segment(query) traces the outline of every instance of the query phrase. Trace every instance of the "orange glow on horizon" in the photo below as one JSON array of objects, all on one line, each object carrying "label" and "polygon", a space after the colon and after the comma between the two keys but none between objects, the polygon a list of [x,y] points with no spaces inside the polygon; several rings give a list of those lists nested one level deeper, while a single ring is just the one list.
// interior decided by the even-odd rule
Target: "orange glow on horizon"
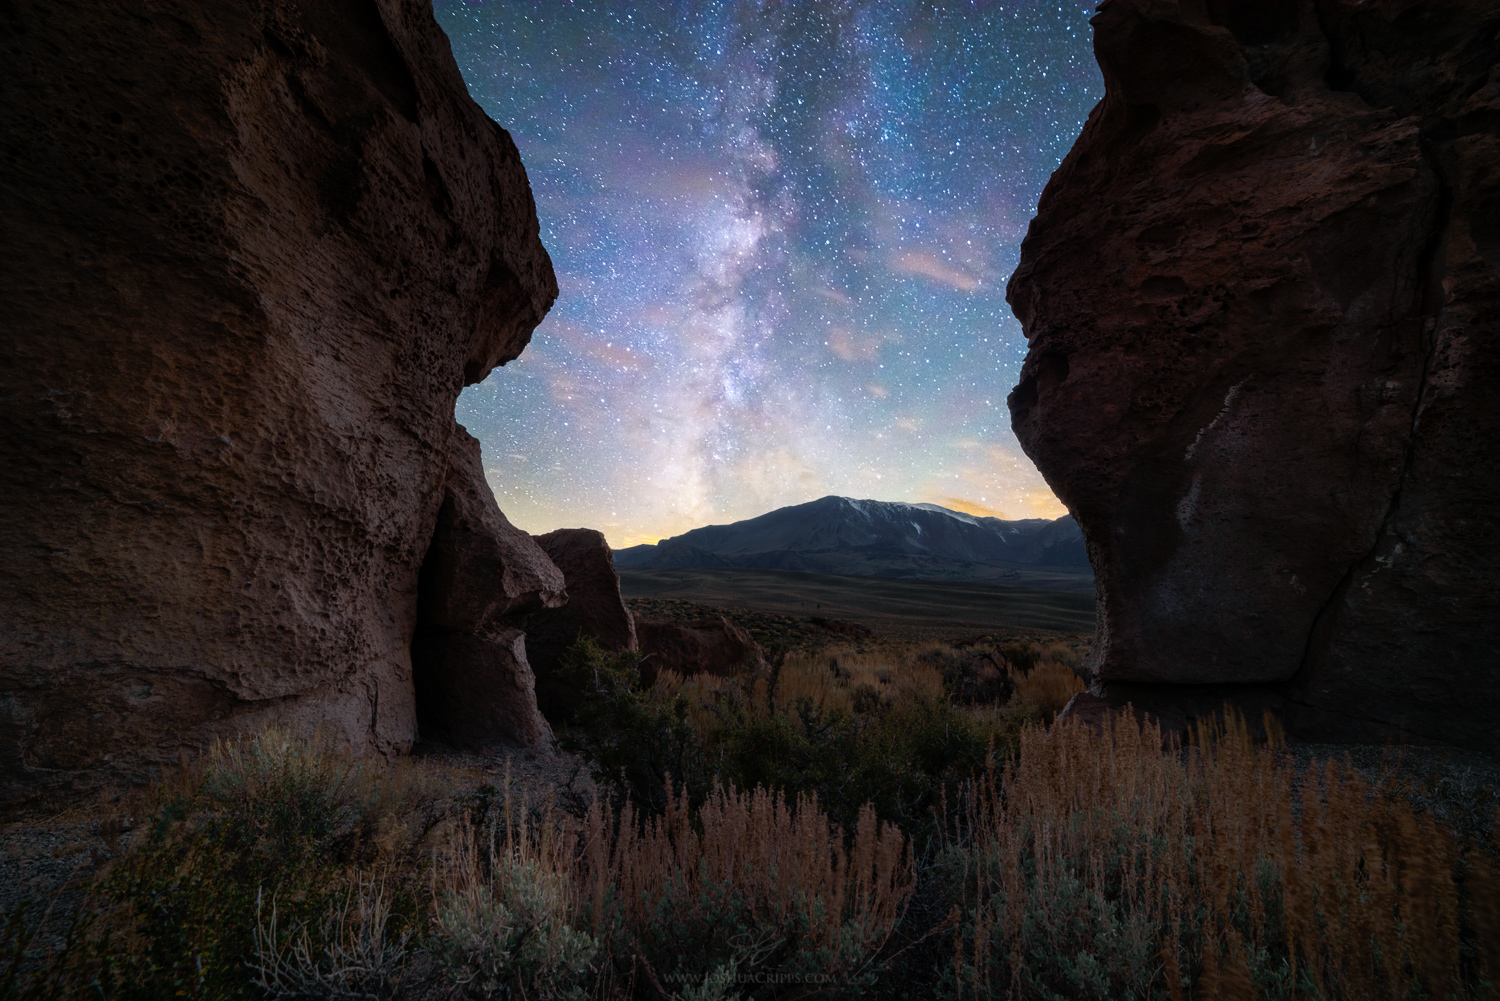
[{"label": "orange glow on horizon", "polygon": [[1004,520],[1019,520],[1036,518],[1055,519],[1068,514],[1067,508],[1048,490],[1026,490],[1013,495],[1019,503],[1016,507],[998,508],[983,500],[951,496],[941,496],[930,499],[930,503],[977,517],[992,517]]},{"label": "orange glow on horizon", "polygon": [[978,517],[991,517],[1004,520],[1010,520],[1008,515],[1002,510],[967,499],[955,497],[941,497],[931,503],[956,511]]}]

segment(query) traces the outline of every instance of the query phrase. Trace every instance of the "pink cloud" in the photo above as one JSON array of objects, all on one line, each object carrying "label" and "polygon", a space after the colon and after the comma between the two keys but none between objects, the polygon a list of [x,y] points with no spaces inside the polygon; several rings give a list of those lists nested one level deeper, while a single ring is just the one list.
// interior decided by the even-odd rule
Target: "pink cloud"
[{"label": "pink cloud", "polygon": [[931,252],[923,251],[905,251],[894,256],[890,262],[891,268],[897,272],[921,276],[962,291],[971,293],[977,290],[981,283],[978,278],[950,264]]}]

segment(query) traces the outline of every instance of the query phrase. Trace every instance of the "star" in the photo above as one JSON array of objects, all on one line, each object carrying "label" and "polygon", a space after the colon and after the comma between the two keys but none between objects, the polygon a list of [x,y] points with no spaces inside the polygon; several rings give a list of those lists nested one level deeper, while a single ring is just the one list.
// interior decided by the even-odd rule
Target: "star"
[{"label": "star", "polygon": [[532,533],[583,525],[602,529],[616,548],[830,494],[935,503],[1011,518],[1065,513],[1011,435],[1003,399],[1015,382],[1026,344],[1003,296],[1039,195],[1103,92],[1087,22],[1093,3],[677,3],[666,5],[438,0],[435,9],[473,96],[516,140],[533,186],[542,234],[558,273],[560,297],[524,354],[460,397],[458,417],[483,443],[488,478],[507,517]]}]

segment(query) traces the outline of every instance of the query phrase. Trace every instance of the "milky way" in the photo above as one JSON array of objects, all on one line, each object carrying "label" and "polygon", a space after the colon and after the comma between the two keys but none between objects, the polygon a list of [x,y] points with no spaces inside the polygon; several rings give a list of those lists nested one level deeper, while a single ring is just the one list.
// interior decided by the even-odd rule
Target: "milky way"
[{"label": "milky way", "polygon": [[524,354],[460,397],[457,416],[483,443],[487,475],[507,516],[530,532],[582,525],[601,528],[615,546],[651,541],[698,525],[731,521],[828,494],[940,504],[1005,517],[1054,516],[1063,511],[1010,433],[1004,398],[1014,384],[1026,344],[1003,296],[1038,196],[1103,91],[1090,51],[1089,3],[860,4],[812,2],[617,4],[437,0],[436,11],[474,98],[513,135],[529,173],[545,242],[558,274],[560,297]]}]

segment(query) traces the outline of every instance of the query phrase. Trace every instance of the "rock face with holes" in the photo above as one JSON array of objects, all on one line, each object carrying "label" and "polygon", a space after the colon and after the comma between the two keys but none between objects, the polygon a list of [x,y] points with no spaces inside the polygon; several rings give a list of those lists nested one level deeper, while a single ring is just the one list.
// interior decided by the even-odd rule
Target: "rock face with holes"
[{"label": "rock face with holes", "polygon": [[525,173],[511,139],[470,100],[444,35],[420,0],[137,4],[21,1],[0,11],[6,54],[0,65],[0,283],[0,750],[0,799],[78,784],[106,767],[133,773],[217,734],[268,721],[317,726],[355,750],[399,748],[414,737],[416,714],[409,646],[417,619],[418,575],[445,503],[457,392],[520,352],[557,293]]},{"label": "rock face with holes", "polygon": [[1497,400],[1491,388],[1500,372],[1500,3],[1471,0],[1109,0],[1094,18],[1096,52],[1108,90],[1041,199],[1008,294],[1031,348],[1009,406],[1018,438],[1083,528],[1097,577],[1100,623],[1091,663],[1097,693],[1169,703],[1175,692],[1270,697],[1302,732],[1343,739],[1406,737],[1495,749],[1500,667]]}]

